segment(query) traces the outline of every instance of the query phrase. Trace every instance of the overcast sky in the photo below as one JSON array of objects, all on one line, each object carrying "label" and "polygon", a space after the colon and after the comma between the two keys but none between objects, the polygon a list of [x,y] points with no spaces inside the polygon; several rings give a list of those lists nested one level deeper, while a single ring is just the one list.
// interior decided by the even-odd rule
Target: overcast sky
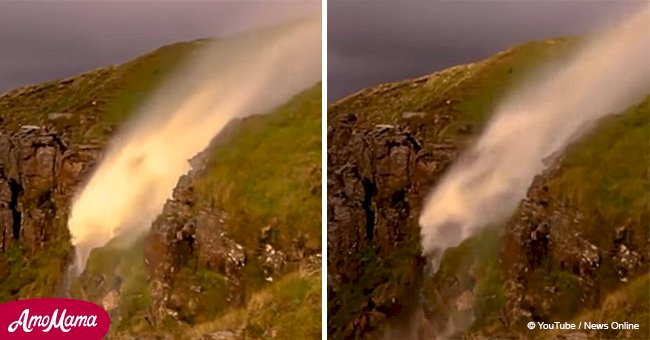
[{"label": "overcast sky", "polygon": [[481,59],[516,44],[532,40],[558,36],[582,34],[637,8],[645,1],[599,1],[595,0],[579,1],[488,1],[359,1],[329,0],[328,5],[328,100],[334,100],[368,86],[431,73],[436,70]]},{"label": "overcast sky", "polygon": [[315,1],[189,1],[54,1],[12,1],[0,0],[0,94],[18,86],[71,76],[87,70],[111,64],[122,63],[166,44],[217,35],[225,35],[253,27],[320,11],[321,2]]}]

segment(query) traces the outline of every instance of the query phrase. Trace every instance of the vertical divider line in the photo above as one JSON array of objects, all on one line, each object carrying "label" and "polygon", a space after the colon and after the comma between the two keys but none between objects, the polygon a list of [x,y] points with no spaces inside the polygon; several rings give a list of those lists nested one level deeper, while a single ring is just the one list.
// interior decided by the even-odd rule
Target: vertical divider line
[{"label": "vertical divider line", "polygon": [[321,164],[322,188],[322,200],[321,207],[322,211],[321,215],[322,219],[322,245],[321,243],[322,253],[321,261],[322,267],[321,275],[322,293],[322,305],[321,309],[322,323],[322,339],[327,339],[327,0],[321,0],[322,10],[322,61],[322,80],[321,84],[322,92],[321,98],[322,112],[321,128],[322,128],[321,154],[322,158]]}]

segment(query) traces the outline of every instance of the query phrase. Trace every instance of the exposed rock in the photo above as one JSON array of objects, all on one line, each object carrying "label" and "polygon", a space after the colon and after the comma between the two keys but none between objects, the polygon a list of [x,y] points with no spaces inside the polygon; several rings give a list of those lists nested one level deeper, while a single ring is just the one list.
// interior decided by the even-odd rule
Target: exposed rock
[{"label": "exposed rock", "polygon": [[283,268],[287,261],[287,256],[283,251],[274,249],[271,244],[266,244],[263,251],[261,252],[260,257],[261,262],[265,277],[266,281],[272,282],[275,275]]},{"label": "exposed rock", "polygon": [[[505,243],[502,255],[505,281],[504,288],[506,303],[503,313],[508,325],[518,324],[521,320],[547,320],[567,303],[573,299],[584,308],[595,308],[600,301],[601,292],[612,267],[616,269],[619,281],[626,282],[629,275],[642,265],[642,257],[623,243],[628,239],[625,226],[618,227],[613,238],[615,249],[611,251],[602,248],[603,238],[598,235],[587,235],[584,226],[596,223],[593,216],[589,217],[564,202],[553,201],[549,196],[547,182],[561,171],[561,160],[555,165],[536,178],[528,192],[527,198],[523,201],[519,212],[507,225]],[[540,294],[540,285],[542,285],[544,294]]]},{"label": "exposed rock", "polygon": [[118,308],[120,293],[116,290],[110,290],[102,299],[102,305],[105,310],[109,313]]},{"label": "exposed rock", "polygon": [[[202,268],[220,273],[227,278],[228,300],[235,305],[242,303],[245,296],[241,273],[247,261],[247,256],[242,246],[228,236],[228,218],[226,213],[215,210],[192,210],[195,202],[192,192],[191,182],[188,176],[180,181],[174,192],[173,199],[167,202],[162,213],[154,222],[146,243],[145,253],[147,266],[153,281],[152,296],[155,321],[162,321],[172,306],[183,308],[190,314],[202,303],[211,303],[190,298],[174,289],[173,278],[180,273],[175,268],[182,268],[192,261]],[[192,296],[201,294],[201,289],[196,289],[196,285],[191,284],[186,287]]]},{"label": "exposed rock", "polygon": [[69,120],[73,118],[74,116],[73,114],[69,113],[52,113],[48,114],[48,119],[54,121],[65,120]]},{"label": "exposed rock", "polygon": [[417,118],[421,118],[426,116],[428,114],[425,112],[405,112],[403,113],[402,114],[402,118],[406,119]]},{"label": "exposed rock", "polygon": [[185,277],[182,284],[178,280],[183,274],[183,269],[193,271],[199,269],[213,271],[222,275],[226,278],[227,301],[234,306],[242,305],[245,298],[245,287],[242,278],[243,271],[248,261],[248,255],[243,247],[231,238],[228,230],[229,216],[227,212],[198,201],[195,195],[193,183],[202,173],[208,160],[209,149],[191,159],[192,171],[180,178],[171,199],[167,201],[162,212],[153,223],[145,244],[145,260],[151,279],[152,308],[151,319],[156,325],[169,316],[176,318],[180,315],[191,318],[204,306],[215,302],[201,297],[205,290],[191,277]]},{"label": "exposed rock", "polygon": [[[69,202],[82,175],[93,163],[96,154],[81,155],[73,153],[58,136],[56,132],[47,128],[35,126],[23,126],[20,130],[10,135],[0,133],[0,252],[6,250],[13,241],[20,240],[30,254],[47,246],[48,240],[68,233],[65,225],[53,221],[58,217],[60,221],[65,221],[68,211]],[[59,206],[64,211],[59,211]]]},{"label": "exposed rock", "polygon": [[230,331],[217,331],[219,332],[210,333],[203,335],[194,339],[198,340],[234,340],[242,338],[238,335],[238,333]]},{"label": "exposed rock", "polygon": [[[328,127],[328,296],[330,313],[339,309],[355,294],[363,294],[364,299],[361,306],[346,306],[347,310],[357,308],[361,311],[351,319],[341,336],[358,337],[379,329],[388,318],[409,313],[410,301],[419,299],[418,289],[424,261],[419,255],[417,212],[435,177],[454,154],[453,150],[425,150],[415,134],[403,126],[379,124],[365,130],[353,113],[341,116]],[[365,272],[368,256],[376,257],[376,261],[387,267],[390,262],[406,274],[402,279],[403,286],[359,286],[359,281],[368,282],[386,279],[373,277],[379,273]],[[381,298],[373,294],[374,289],[381,289]]]},{"label": "exposed rock", "polygon": [[[408,292],[418,291],[419,251],[419,230],[417,223],[421,200],[460,150],[476,140],[476,133],[488,124],[478,113],[489,114],[490,105],[478,105],[480,96],[496,94],[492,76],[483,78],[481,72],[507,59],[519,58],[513,50],[485,64],[477,63],[450,77],[443,73],[368,88],[330,105],[328,112],[328,199],[328,333],[336,338],[410,338],[414,332],[392,337],[376,332],[379,328],[390,328],[395,324],[419,323],[419,339],[429,339],[454,321],[454,309],[469,307],[467,291],[474,294],[475,303],[462,317],[478,322],[463,334],[446,334],[445,338],[526,338],[532,334],[525,326],[528,321],[569,320],[591,309],[600,313],[606,306],[600,305],[610,293],[629,286],[618,281],[635,282],[641,273],[647,273],[650,242],[647,229],[648,219],[647,199],[636,189],[617,182],[617,176],[633,173],[628,171],[594,171],[607,177],[604,185],[596,184],[597,191],[584,190],[581,175],[593,171],[581,161],[592,162],[603,142],[583,150],[584,142],[591,143],[593,135],[571,145],[566,162],[557,159],[564,149],[541,160],[548,170],[536,178],[515,214],[503,225],[496,225],[447,252],[440,271],[423,281],[422,315],[409,314],[408,306],[419,305]],[[602,167],[613,166],[628,155],[610,153],[602,159]],[[578,339],[597,335],[578,332],[567,337]],[[635,158],[646,159],[640,143]],[[479,266],[472,268],[470,264],[483,254]],[[422,85],[430,81],[442,90]],[[632,203],[636,210],[619,209]],[[646,124],[640,117],[638,127]]]},{"label": "exposed rock", "polygon": [[634,272],[642,263],[642,258],[640,254],[636,252],[631,250],[624,244],[620,244],[618,247],[618,250],[613,257],[618,273],[622,280],[627,276],[634,273]]},{"label": "exposed rock", "polygon": [[461,294],[459,298],[456,299],[456,309],[459,311],[466,311],[472,309],[474,306],[474,296],[472,292],[468,290],[466,290]]}]

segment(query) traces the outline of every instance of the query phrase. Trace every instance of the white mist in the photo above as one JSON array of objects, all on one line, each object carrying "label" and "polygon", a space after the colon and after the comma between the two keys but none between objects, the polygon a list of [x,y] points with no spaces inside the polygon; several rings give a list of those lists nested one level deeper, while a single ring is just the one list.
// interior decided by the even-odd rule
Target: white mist
[{"label": "white mist", "polygon": [[477,142],[453,165],[427,199],[419,220],[423,253],[430,257],[435,271],[445,250],[458,245],[487,225],[502,223],[509,218],[525,195],[535,176],[544,170],[543,159],[556,155],[602,118],[622,111],[646,97],[650,91],[650,6],[645,6],[621,25],[602,32],[585,42],[569,60],[538,75],[508,97],[497,109],[491,121]]},{"label": "white mist", "polygon": [[192,60],[164,85],[138,112],[135,119],[115,138],[96,171],[74,201],[68,225],[77,254],[73,270],[77,275],[84,270],[91,249],[103,246],[116,236],[134,239],[148,230],[153,219],[160,214],[166,200],[170,197],[179,177],[189,170],[188,160],[208,146],[213,137],[231,120],[253,114],[267,113],[303,90],[316,84],[321,78],[321,20],[319,15],[302,21],[263,29],[230,39],[207,44]]}]

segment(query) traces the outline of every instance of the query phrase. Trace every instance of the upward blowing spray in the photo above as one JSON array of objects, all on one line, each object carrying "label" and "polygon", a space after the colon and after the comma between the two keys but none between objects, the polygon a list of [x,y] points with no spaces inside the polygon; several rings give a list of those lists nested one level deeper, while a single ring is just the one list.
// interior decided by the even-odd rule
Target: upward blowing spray
[{"label": "upward blowing spray", "polygon": [[188,160],[208,146],[209,142],[231,119],[253,114],[266,113],[301,91],[317,83],[321,76],[321,15],[301,21],[248,33],[233,39],[208,44],[195,58],[163,86],[139,111],[135,120],[115,138],[106,155],[86,185],[74,201],[68,224],[76,254],[73,270],[78,274],[84,269],[91,250],[104,245],[116,236],[133,240],[148,230],[153,219],[159,215],[166,200],[170,197],[178,178],[189,170]]},{"label": "upward blowing spray", "polygon": [[565,63],[530,80],[527,84],[510,95],[497,109],[493,118],[477,142],[453,165],[427,199],[419,220],[423,253],[430,257],[435,271],[445,250],[456,246],[488,225],[504,222],[514,211],[525,195],[535,176],[543,171],[544,167],[542,160],[557,155],[603,117],[620,112],[647,96],[650,90],[650,6],[646,6],[623,23],[589,40]]}]

